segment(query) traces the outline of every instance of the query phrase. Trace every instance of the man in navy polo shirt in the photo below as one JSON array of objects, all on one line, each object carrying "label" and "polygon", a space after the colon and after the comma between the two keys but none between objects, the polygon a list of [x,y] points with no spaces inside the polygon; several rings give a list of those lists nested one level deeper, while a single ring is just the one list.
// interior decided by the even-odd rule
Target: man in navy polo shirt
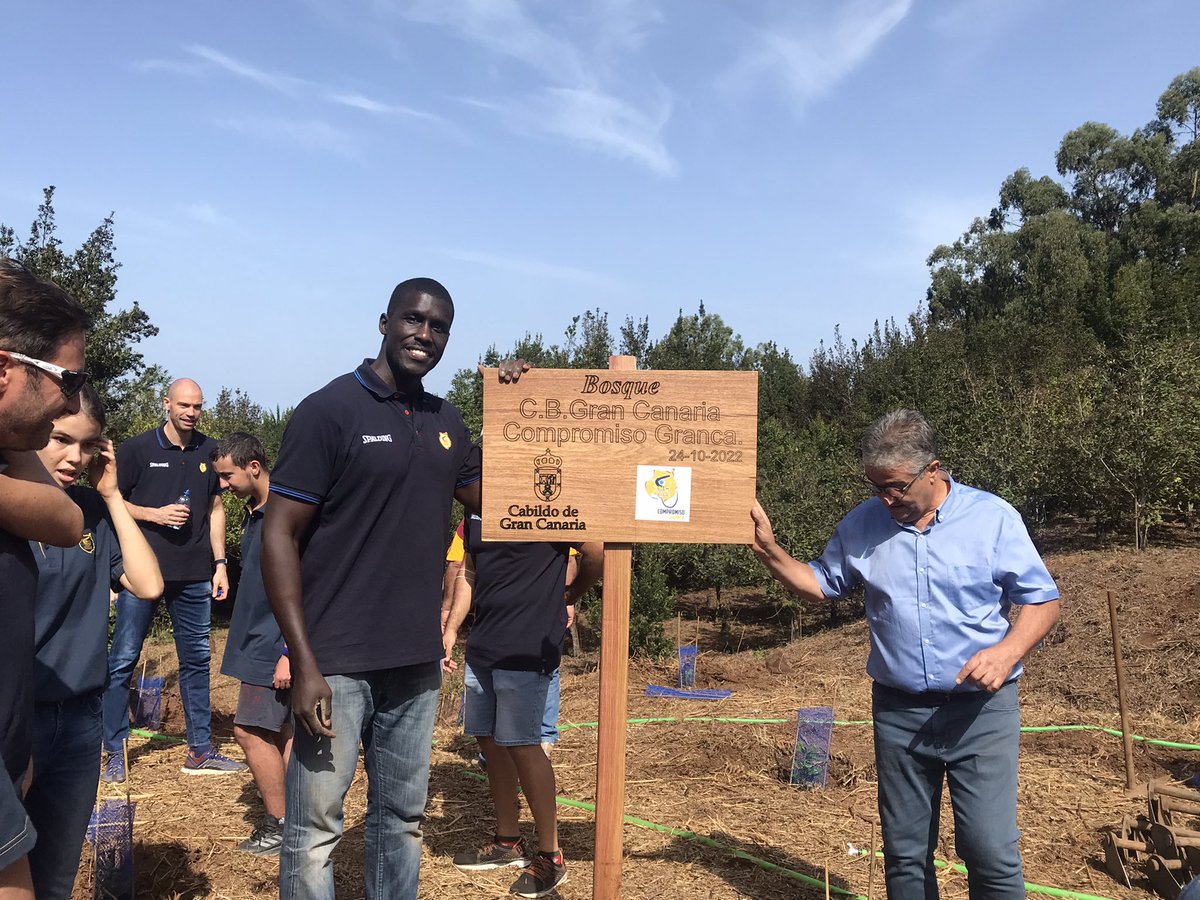
[{"label": "man in navy polo shirt", "polygon": [[[181,771],[186,774],[220,774],[244,771],[247,767],[218,753],[211,739],[210,672],[210,626],[211,600],[224,598],[228,588],[225,554],[225,514],[220,495],[221,489],[209,455],[216,443],[196,429],[204,402],[199,384],[187,378],[173,381],[164,400],[166,424],[128,439],[118,450],[119,487],[128,508],[158,558],[165,585],[164,596],[172,621],[179,666],[179,686],[185,718],[188,751]],[[123,590],[116,601],[117,615],[109,658],[109,674],[103,701],[105,763],[102,778],[112,783],[126,780],[123,747],[129,728],[128,708],[129,684],[158,604],[142,602]]]},{"label": "man in navy polo shirt", "polygon": [[[794,593],[813,599],[840,597],[862,584],[871,645],[866,671],[872,677],[874,737],[888,898],[920,900],[939,896],[934,857],[943,784],[948,782],[955,821],[955,847],[967,865],[971,900],[1014,900],[1025,897],[1017,824],[1017,779],[1020,724],[1017,690],[1024,655],[1051,629],[1059,614],[1058,590],[1032,543],[1018,512],[999,497],[954,481],[940,465],[935,432],[919,411],[897,410],[881,416],[865,431],[861,450],[865,487],[873,496],[847,513],[819,559],[804,565],[777,545],[769,520],[757,503],[752,513],[755,529],[753,549],[777,580]],[[1016,623],[1008,621],[1013,603],[1022,607]]]},{"label": "man in navy polo shirt", "polygon": [[21,264],[0,256],[0,472],[0,605],[4,616],[0,636],[0,895],[31,900],[34,895],[27,856],[36,841],[36,834],[20,798],[28,782],[34,719],[34,608],[38,571],[29,540],[69,547],[83,538],[83,513],[51,478],[32,452],[46,445],[56,416],[80,411],[78,395],[88,377],[83,369],[85,334],[92,321],[84,309],[61,288],[34,275]]},{"label": "man in navy polo shirt", "polygon": [[456,408],[423,390],[422,379],[442,358],[454,315],[453,299],[439,282],[421,277],[397,285],[377,326],[384,339],[378,355],[306,398],[294,412],[283,439],[263,529],[263,570],[268,596],[287,643],[291,662],[293,711],[298,722],[287,777],[287,802],[280,870],[280,898],[333,898],[336,893],[330,855],[342,835],[344,798],[354,775],[361,741],[368,778],[364,857],[366,897],[382,900],[416,898],[432,736],[440,686],[441,634],[439,619],[443,559],[450,530],[451,497],[477,511],[479,502],[480,456]]}]

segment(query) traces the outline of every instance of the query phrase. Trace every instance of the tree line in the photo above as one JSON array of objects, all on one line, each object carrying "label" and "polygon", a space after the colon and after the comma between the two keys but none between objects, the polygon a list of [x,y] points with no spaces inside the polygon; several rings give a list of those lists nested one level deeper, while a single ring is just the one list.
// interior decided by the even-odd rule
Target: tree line
[{"label": "tree line", "polygon": [[[927,296],[904,318],[877,323],[870,334],[847,340],[836,331],[803,362],[773,341],[751,347],[702,302],[654,337],[648,318],[628,318],[615,329],[601,308],[574,315],[558,341],[530,332],[503,351],[491,346],[479,359],[488,366],[515,355],[540,366],[603,368],[613,353],[634,355],[642,369],[756,370],[759,374],[759,492],[783,543],[798,557],[816,556],[841,515],[865,496],[855,481],[858,438],[869,421],[888,409],[911,406],[924,412],[940,433],[943,459],[956,478],[1003,496],[1021,511],[1034,534],[1062,525],[1142,549],[1169,527],[1194,527],[1200,483],[1200,148],[1200,67],[1176,77],[1159,97],[1150,121],[1127,135],[1099,122],[1085,122],[1061,138],[1052,175],[1019,168],[999,185],[996,207],[977,216],[957,241],[931,250]],[[52,188],[47,189],[27,239],[18,242],[12,229],[0,225],[0,254],[16,257],[73,292],[97,319],[87,347],[89,365],[109,406],[115,440],[159,423],[167,371],[146,364],[136,345],[157,331],[140,305],[115,310],[117,270],[111,214],[74,253],[64,252],[55,232]],[[800,610],[772,587],[747,549],[727,546],[641,546],[634,553],[633,645],[661,651],[661,622],[673,615],[678,591],[714,590],[718,611],[729,586],[756,586],[771,593],[797,630]],[[264,410],[240,390],[224,388],[206,413],[205,430],[217,436],[239,428],[257,433],[274,454],[290,410]],[[482,383],[476,370],[456,372],[448,395],[476,434],[482,423]]]}]

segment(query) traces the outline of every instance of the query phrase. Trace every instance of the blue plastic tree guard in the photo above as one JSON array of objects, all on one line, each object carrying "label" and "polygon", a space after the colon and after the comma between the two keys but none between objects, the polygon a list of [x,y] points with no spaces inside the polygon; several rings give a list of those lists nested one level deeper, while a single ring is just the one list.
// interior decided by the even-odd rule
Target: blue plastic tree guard
[{"label": "blue plastic tree guard", "polygon": [[798,722],[790,780],[791,784],[810,789],[825,789],[827,781],[833,726],[833,708],[825,706],[798,709]]},{"label": "blue plastic tree guard", "polygon": [[94,845],[96,866],[94,900],[135,900],[135,886],[133,844],[133,826],[136,803],[121,799],[102,800],[93,812],[87,834],[88,841]]},{"label": "blue plastic tree guard", "polygon": [[129,704],[133,727],[157,730],[161,727],[162,717],[162,693],[164,685],[164,677],[139,677],[137,688],[131,688]]},{"label": "blue plastic tree guard", "polygon": [[678,688],[690,688],[694,686],[696,675],[696,663],[698,648],[697,644],[689,644],[678,647],[678,659],[679,663],[678,678]]}]

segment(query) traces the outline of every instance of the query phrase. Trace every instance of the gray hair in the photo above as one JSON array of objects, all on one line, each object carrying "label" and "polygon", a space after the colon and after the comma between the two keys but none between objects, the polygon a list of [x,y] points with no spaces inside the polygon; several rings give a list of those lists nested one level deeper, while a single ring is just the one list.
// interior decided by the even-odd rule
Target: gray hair
[{"label": "gray hair", "polygon": [[937,439],[936,432],[920,412],[907,409],[898,409],[878,417],[867,429],[860,444],[863,467],[885,469],[902,469],[911,473],[915,473],[938,457]]}]

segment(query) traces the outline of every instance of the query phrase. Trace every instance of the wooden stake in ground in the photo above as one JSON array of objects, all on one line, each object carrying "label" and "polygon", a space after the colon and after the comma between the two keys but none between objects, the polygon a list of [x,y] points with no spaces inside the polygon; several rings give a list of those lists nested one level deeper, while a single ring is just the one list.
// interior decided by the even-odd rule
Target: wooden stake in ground
[{"label": "wooden stake in ground", "polygon": [[1130,791],[1134,789],[1135,779],[1132,752],[1132,737],[1130,728],[1126,696],[1124,669],[1115,597],[1112,591],[1107,591],[1107,597],[1114,654],[1118,700],[1123,740],[1126,782],[1126,789]]},{"label": "wooden stake in ground", "polygon": [[829,862],[827,858],[824,865],[824,882],[825,900],[830,900]]},{"label": "wooden stake in ground", "polygon": [[872,820],[872,825],[869,873],[867,899],[873,900],[873,887],[876,865],[876,824]]},{"label": "wooden stake in ground", "polygon": [[[628,688],[629,620],[632,555],[632,543],[606,543],[604,552],[602,628],[597,758],[596,821],[593,887],[593,900],[616,900],[621,894]],[[636,358],[631,356],[610,356],[609,368],[616,370],[636,370]]]},{"label": "wooden stake in ground", "polygon": [[682,645],[682,627],[681,623],[682,619],[681,613],[677,613],[677,654]]}]

